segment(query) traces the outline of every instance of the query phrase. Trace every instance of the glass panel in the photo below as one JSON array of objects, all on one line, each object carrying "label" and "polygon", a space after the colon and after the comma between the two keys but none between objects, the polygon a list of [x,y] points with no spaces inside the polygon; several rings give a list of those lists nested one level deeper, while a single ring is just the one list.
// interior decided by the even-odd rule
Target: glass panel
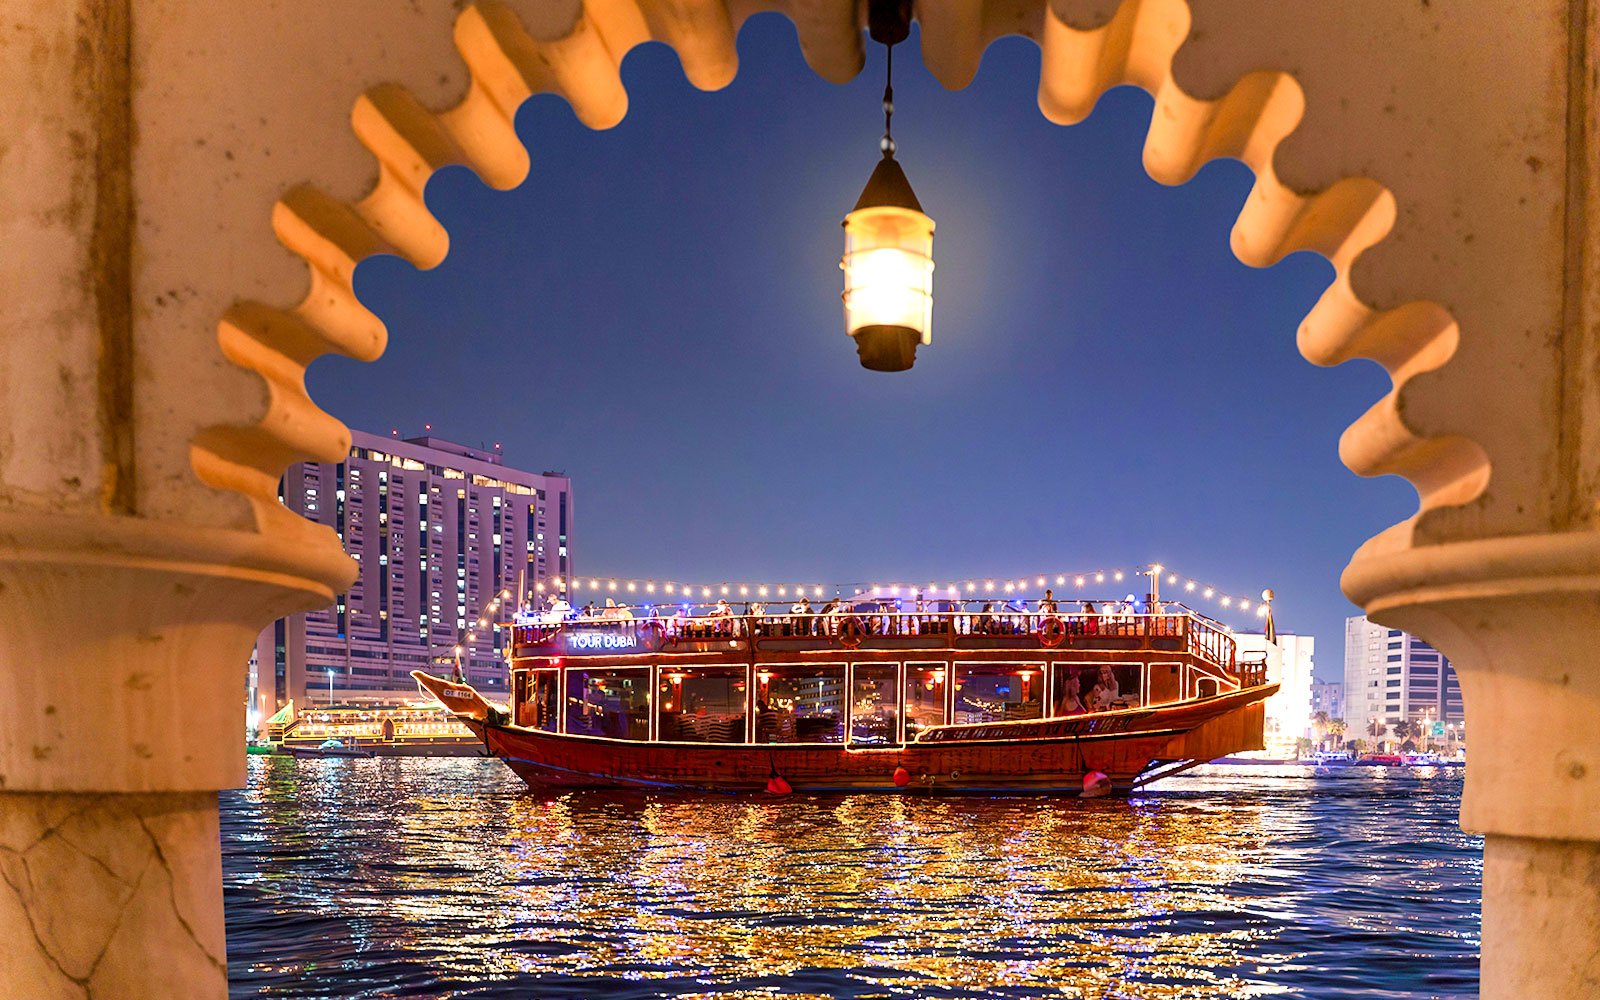
[{"label": "glass panel", "polygon": [[1105,711],[1134,707],[1141,705],[1142,664],[1076,664],[1070,666],[1076,673],[1083,704],[1091,712]]},{"label": "glass panel", "polygon": [[636,740],[648,740],[649,707],[648,670],[644,668],[571,670],[567,671],[567,733]]},{"label": "glass panel", "polygon": [[1080,678],[1080,666],[1069,664],[1057,663],[1052,666],[1052,693],[1053,703],[1050,714],[1055,717],[1078,715],[1083,714],[1087,711],[1085,693],[1082,689]]},{"label": "glass panel", "polygon": [[841,664],[761,668],[757,673],[756,743],[838,743],[843,742],[844,668]]},{"label": "glass panel", "polygon": [[947,669],[943,663],[935,664],[907,664],[905,706],[907,722],[906,737],[909,741],[924,728],[945,724],[945,700],[947,685]]},{"label": "glass panel", "polygon": [[741,743],[745,742],[747,681],[745,667],[662,669],[658,692],[661,711],[658,739],[669,741],[721,743]]},{"label": "glass panel", "polygon": [[963,665],[957,668],[955,718],[956,724],[1039,718],[1043,711],[1043,670],[1040,664],[994,664]]},{"label": "glass panel", "polygon": [[558,724],[558,694],[559,670],[539,670],[522,674],[519,696],[517,724],[523,727],[555,732]]},{"label": "glass panel", "polygon": [[898,742],[898,667],[894,665],[865,664],[855,666],[852,690],[851,721],[851,743],[892,744]]}]

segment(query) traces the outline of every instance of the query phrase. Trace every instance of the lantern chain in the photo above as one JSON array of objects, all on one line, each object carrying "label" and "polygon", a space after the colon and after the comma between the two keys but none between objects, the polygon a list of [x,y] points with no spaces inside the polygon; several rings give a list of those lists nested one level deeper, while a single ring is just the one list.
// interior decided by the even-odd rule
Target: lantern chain
[{"label": "lantern chain", "polygon": [[886,69],[886,83],[883,100],[883,106],[885,117],[885,132],[880,144],[881,151],[887,156],[893,156],[896,150],[896,145],[892,137],[891,120],[894,111],[892,81],[892,67],[893,45],[886,45],[887,56]]}]

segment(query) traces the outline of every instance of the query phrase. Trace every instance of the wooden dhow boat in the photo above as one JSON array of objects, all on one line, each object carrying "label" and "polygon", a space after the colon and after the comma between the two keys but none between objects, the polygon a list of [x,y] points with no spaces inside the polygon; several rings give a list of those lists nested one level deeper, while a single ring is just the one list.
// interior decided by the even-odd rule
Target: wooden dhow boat
[{"label": "wooden dhow boat", "polygon": [[1278,687],[1265,682],[1265,661],[1241,662],[1228,629],[1182,605],[1083,605],[1072,612],[970,612],[962,604],[929,602],[933,609],[904,613],[892,602],[857,597],[822,614],[697,614],[685,607],[669,618],[609,608],[606,616],[512,625],[510,705],[493,705],[466,683],[415,671],[415,680],[536,790],[631,787],[739,792],[1121,793],[1216,758],[1263,747],[1264,702]]}]

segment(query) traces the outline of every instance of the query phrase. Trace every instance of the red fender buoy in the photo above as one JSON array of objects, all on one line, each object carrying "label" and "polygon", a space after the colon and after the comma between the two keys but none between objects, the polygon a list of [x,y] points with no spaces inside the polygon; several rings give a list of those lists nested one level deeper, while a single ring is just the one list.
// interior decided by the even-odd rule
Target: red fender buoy
[{"label": "red fender buoy", "polygon": [[792,788],[786,780],[778,775],[774,775],[768,779],[766,790],[769,794],[778,795],[787,795],[792,792]]},{"label": "red fender buoy", "polygon": [[1111,782],[1108,776],[1102,772],[1095,770],[1090,770],[1083,777],[1083,790],[1080,797],[1085,798],[1101,797],[1111,793]]},{"label": "red fender buoy", "polygon": [[897,767],[893,773],[892,777],[896,786],[903,787],[909,783],[911,776],[908,770],[903,767]]}]

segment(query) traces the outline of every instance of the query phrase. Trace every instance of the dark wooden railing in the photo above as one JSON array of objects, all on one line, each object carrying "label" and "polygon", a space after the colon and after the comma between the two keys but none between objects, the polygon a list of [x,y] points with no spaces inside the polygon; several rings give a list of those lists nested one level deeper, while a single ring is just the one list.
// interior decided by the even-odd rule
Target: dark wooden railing
[{"label": "dark wooden railing", "polygon": [[1236,641],[1223,627],[1185,609],[1179,613],[1164,614],[995,612],[856,612],[813,614],[714,615],[655,617],[577,617],[564,622],[514,625],[513,638],[517,653],[552,643],[564,630],[583,635],[583,647],[568,652],[614,653],[653,649],[668,641],[771,639],[798,638],[852,645],[875,638],[942,638],[953,643],[956,638],[994,636],[1038,639],[1043,646],[1091,646],[1095,640],[1134,640],[1144,647],[1159,639],[1172,641],[1159,647],[1187,653],[1222,668],[1230,676],[1242,679],[1245,670],[1238,661]]}]

